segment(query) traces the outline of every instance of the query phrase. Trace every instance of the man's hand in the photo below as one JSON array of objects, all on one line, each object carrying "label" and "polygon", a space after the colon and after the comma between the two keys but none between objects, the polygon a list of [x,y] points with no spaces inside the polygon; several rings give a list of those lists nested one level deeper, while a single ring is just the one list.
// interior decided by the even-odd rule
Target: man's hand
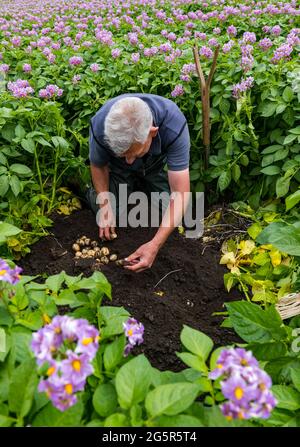
[{"label": "man's hand", "polygon": [[112,240],[111,235],[111,234],[115,233],[115,217],[110,205],[105,206],[105,208],[101,209],[100,210],[100,218],[98,223],[99,227],[99,235],[100,239]]},{"label": "man's hand", "polygon": [[126,258],[126,261],[134,263],[134,265],[128,265],[123,268],[137,272],[141,272],[151,267],[156,257],[159,250],[159,246],[155,242],[151,241],[146,243],[139,247],[136,251]]}]

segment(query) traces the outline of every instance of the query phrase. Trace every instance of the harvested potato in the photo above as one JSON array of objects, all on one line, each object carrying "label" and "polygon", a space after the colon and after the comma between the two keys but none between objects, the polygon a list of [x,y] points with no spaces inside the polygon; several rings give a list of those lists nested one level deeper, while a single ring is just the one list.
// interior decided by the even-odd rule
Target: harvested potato
[{"label": "harvested potato", "polygon": [[78,258],[82,257],[84,255],[79,251],[78,250],[75,254],[75,257]]},{"label": "harvested potato", "polygon": [[72,245],[73,252],[74,251],[76,252],[80,251],[80,247],[79,244],[75,243]]},{"label": "harvested potato", "polygon": [[104,256],[108,256],[110,253],[108,248],[106,247],[102,247],[101,250],[101,255]]},{"label": "harvested potato", "polygon": [[80,238],[78,244],[82,247],[86,246],[85,245],[85,240],[81,239]]},{"label": "harvested potato", "polygon": [[91,242],[92,241],[88,238],[86,238],[85,241],[85,246],[89,246]]},{"label": "harvested potato", "polygon": [[88,250],[89,249],[85,248],[82,250],[82,254],[87,254]]},{"label": "harvested potato", "polygon": [[109,262],[109,260],[107,256],[102,256],[100,259],[100,261],[104,264],[108,264]]},{"label": "harvested potato", "polygon": [[95,255],[95,251],[93,250],[88,250],[87,253],[89,257],[94,257]]},{"label": "harvested potato", "polygon": [[111,239],[116,239],[117,238],[117,234],[115,233],[113,233],[110,235]]},{"label": "harvested potato", "polygon": [[112,254],[111,256],[110,254],[109,260],[112,261],[116,261],[117,259],[117,255],[116,254]]},{"label": "harvested potato", "polygon": [[90,245],[91,245],[92,248],[96,248],[98,245],[97,241],[92,241]]}]

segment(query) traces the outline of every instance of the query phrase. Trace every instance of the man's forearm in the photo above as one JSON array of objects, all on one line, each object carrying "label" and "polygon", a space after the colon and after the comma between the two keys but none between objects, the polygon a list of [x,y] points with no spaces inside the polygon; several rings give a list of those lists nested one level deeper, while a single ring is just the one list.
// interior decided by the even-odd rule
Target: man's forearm
[{"label": "man's forearm", "polygon": [[157,247],[159,250],[166,241],[170,235],[179,224],[180,223],[185,212],[187,206],[185,194],[177,193],[174,198],[171,198],[167,209],[163,217],[162,222],[157,232],[153,238],[152,241]]},{"label": "man's forearm", "polygon": [[102,167],[98,167],[93,165],[91,165],[91,174],[94,187],[97,194],[104,192],[108,192],[109,190],[109,169],[107,165]]}]

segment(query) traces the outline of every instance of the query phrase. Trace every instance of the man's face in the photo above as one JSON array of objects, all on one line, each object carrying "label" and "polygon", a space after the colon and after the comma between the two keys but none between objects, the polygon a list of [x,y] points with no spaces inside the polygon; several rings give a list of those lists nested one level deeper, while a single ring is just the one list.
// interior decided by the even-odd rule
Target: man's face
[{"label": "man's face", "polygon": [[120,156],[125,158],[127,164],[133,164],[136,159],[139,158],[143,157],[149,150],[152,142],[152,139],[156,136],[158,131],[158,127],[151,127],[150,130],[149,134],[146,141],[142,144],[140,143],[136,143],[134,144],[123,154]]}]

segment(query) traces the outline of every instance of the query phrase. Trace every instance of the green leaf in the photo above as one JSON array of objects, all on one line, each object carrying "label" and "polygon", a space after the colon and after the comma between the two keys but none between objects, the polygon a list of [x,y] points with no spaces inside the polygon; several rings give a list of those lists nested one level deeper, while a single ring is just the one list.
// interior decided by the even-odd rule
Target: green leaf
[{"label": "green leaf", "polygon": [[22,139],[23,139],[26,134],[26,132],[22,125],[18,124],[15,129],[15,134],[17,138]]},{"label": "green leaf", "polygon": [[28,152],[33,154],[35,150],[35,144],[33,139],[29,137],[26,138],[21,141],[21,146]]},{"label": "green leaf", "polygon": [[15,173],[19,175],[29,176],[32,175],[32,170],[28,167],[26,165],[18,164],[13,164],[10,166],[10,170]]},{"label": "green leaf", "polygon": [[276,407],[288,410],[295,411],[299,409],[300,409],[300,393],[290,386],[280,385],[273,385],[271,389],[272,392],[274,396],[277,400],[278,401]]},{"label": "green leaf", "polygon": [[284,147],[281,145],[271,145],[264,149],[261,153],[264,154],[270,154],[276,152]]},{"label": "green leaf", "polygon": [[271,165],[273,166],[268,166],[260,170],[261,173],[272,176],[272,175],[276,175],[280,173],[281,170],[279,166]]},{"label": "green leaf", "polygon": [[254,240],[256,240],[257,236],[261,233],[262,229],[262,226],[257,222],[256,222],[251,225],[251,226],[247,228],[247,231],[250,237]]},{"label": "green leaf", "polygon": [[232,176],[233,180],[237,183],[241,175],[241,170],[239,166],[240,165],[234,164],[231,169]]},{"label": "green leaf", "polygon": [[32,426],[41,427],[74,427],[81,426],[81,419],[83,412],[84,408],[82,402],[78,402],[73,406],[62,412],[54,407],[50,401],[36,416],[32,422]]},{"label": "green leaf", "polygon": [[282,97],[286,102],[290,102],[292,101],[294,97],[294,93],[292,88],[288,86],[286,86],[283,92]]},{"label": "green leaf", "polygon": [[55,293],[57,293],[61,287],[62,284],[64,280],[65,274],[65,272],[63,271],[58,274],[48,277],[45,283],[49,289]]},{"label": "green leaf", "polygon": [[114,413],[105,419],[104,423],[104,427],[125,427],[129,426],[129,422],[127,418],[124,414],[120,413]]},{"label": "green leaf", "polygon": [[276,109],[277,107],[277,103],[273,102],[262,102],[259,108],[260,113],[261,112],[262,117],[270,117],[275,114]]},{"label": "green leaf", "polygon": [[203,424],[200,419],[196,418],[196,417],[183,414],[179,415],[173,416],[161,416],[155,419],[154,423],[156,427],[203,427]]},{"label": "green leaf", "polygon": [[0,327],[0,354],[6,353],[6,333],[4,329]]},{"label": "green leaf", "polygon": [[220,190],[221,191],[225,190],[229,185],[231,181],[231,173],[228,169],[228,171],[223,171],[219,177],[218,180],[218,187]]},{"label": "green leaf", "polygon": [[263,343],[272,341],[273,339],[277,339],[285,335],[285,331],[281,327],[282,322],[279,314],[273,313],[277,311],[265,311],[258,305],[243,301],[237,301],[230,303],[225,303],[227,309],[229,313],[229,316],[235,330],[240,337],[247,342],[252,342]]},{"label": "green leaf", "polygon": [[300,126],[298,126],[292,129],[289,129],[289,132],[293,134],[300,135]]},{"label": "green leaf", "polygon": [[300,202],[300,189],[295,192],[287,197],[286,197],[285,201],[286,207],[286,211],[288,211],[291,209]]},{"label": "green leaf", "polygon": [[286,137],[285,138],[283,142],[284,145],[287,145],[294,141],[297,137],[297,135],[291,134],[290,134]]},{"label": "green leaf", "polygon": [[185,348],[194,354],[198,356],[205,362],[207,359],[213,347],[213,342],[208,336],[201,332],[189,327],[185,325],[180,335],[180,339]]},{"label": "green leaf", "polygon": [[16,175],[12,175],[9,180],[10,188],[11,186],[12,191],[16,197],[18,196],[21,191],[21,184],[17,176]]},{"label": "green leaf", "polygon": [[266,422],[263,422],[265,426],[272,427],[282,426],[290,422],[294,416],[295,413],[285,410],[277,408],[274,408],[271,414]]},{"label": "green leaf", "polygon": [[198,371],[205,372],[207,372],[207,368],[205,363],[202,359],[195,355],[186,352],[182,353],[177,352],[176,355],[188,366]]},{"label": "green leaf", "polygon": [[32,332],[20,326],[14,326],[11,330],[12,345],[14,349],[17,361],[22,363],[29,358],[32,358],[33,356],[30,346],[32,338]]},{"label": "green leaf", "polygon": [[257,359],[258,360],[267,361],[272,360],[285,355],[287,351],[287,348],[284,342],[269,342],[267,343],[260,343],[250,344],[247,346],[247,350],[250,350]]},{"label": "green leaf", "polygon": [[19,417],[23,418],[27,415],[30,410],[32,403],[34,394],[38,381],[36,370],[36,363],[34,359],[28,359],[16,368],[13,372],[11,381],[9,389],[8,401],[9,407],[11,412],[16,413]]},{"label": "green leaf", "polygon": [[164,414],[170,416],[176,415],[186,410],[195,400],[200,390],[200,385],[189,383],[177,383],[173,384],[160,385],[148,394],[145,401],[145,406],[149,416],[156,417]]},{"label": "green leaf", "polygon": [[1,175],[0,178],[0,197],[4,197],[6,194],[9,188],[9,177],[6,175]]},{"label": "green leaf", "polygon": [[117,394],[115,389],[113,385],[108,383],[104,384],[100,384],[96,389],[93,396],[93,405],[97,413],[102,417],[106,417],[115,412],[117,408],[118,404]]},{"label": "green leaf", "polygon": [[277,222],[273,222],[264,229],[257,238],[257,242],[261,244],[272,244],[281,251],[294,256],[300,256],[300,229],[295,226]]},{"label": "green leaf", "polygon": [[276,192],[277,198],[285,196],[288,193],[290,185],[291,177],[285,177],[285,176],[277,179],[276,184]]},{"label": "green leaf", "polygon": [[299,369],[291,368],[291,375],[292,381],[297,391],[300,392],[300,373]]},{"label": "green leaf", "polygon": [[129,409],[133,405],[143,401],[147,393],[152,380],[152,366],[144,355],[139,355],[121,367],[116,376],[116,389],[121,407],[125,409]]},{"label": "green leaf", "polygon": [[13,418],[3,415],[0,414],[0,427],[11,427],[16,420]]},{"label": "green leaf", "polygon": [[125,336],[120,336],[122,337],[117,337],[113,342],[108,344],[105,348],[104,355],[103,354],[104,366],[106,371],[110,371],[116,368],[117,365],[122,361],[124,357],[123,356],[125,345]]}]

